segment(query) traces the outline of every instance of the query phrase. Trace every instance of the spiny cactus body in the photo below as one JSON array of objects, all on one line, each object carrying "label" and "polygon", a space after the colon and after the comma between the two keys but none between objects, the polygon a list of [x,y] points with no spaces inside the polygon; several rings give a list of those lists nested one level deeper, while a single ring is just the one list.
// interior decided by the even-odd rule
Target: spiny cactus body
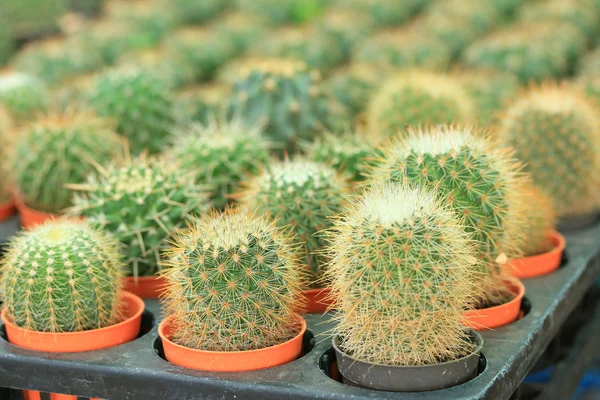
[{"label": "spiny cactus body", "polygon": [[174,315],[177,328],[173,336],[174,341],[186,347],[212,351],[241,351],[265,348],[282,343],[297,334],[297,329],[294,311],[298,309],[302,276],[298,267],[296,251],[288,236],[272,222],[261,216],[254,216],[245,212],[228,210],[225,214],[211,214],[198,219],[187,229],[179,231],[174,235],[172,246],[167,252],[166,268],[163,273],[169,283],[163,296],[168,314]]},{"label": "spiny cactus body", "polygon": [[263,36],[265,32],[264,23],[260,16],[239,12],[232,12],[227,14],[213,23],[213,29],[218,33],[219,37],[224,38],[235,47],[237,53],[244,52],[254,43],[260,40]]},{"label": "spiny cactus body", "polygon": [[333,330],[339,334],[344,351],[361,361],[389,365],[425,365],[454,360],[468,354],[472,349],[466,330],[462,324],[462,311],[469,308],[475,283],[471,272],[476,261],[471,238],[462,228],[462,221],[453,209],[424,188],[415,189],[399,184],[387,184],[375,188],[352,201],[328,233],[330,243],[328,247],[329,262],[327,274],[332,282],[333,296],[339,312],[335,317],[339,322]]},{"label": "spiny cactus body", "polygon": [[175,115],[171,93],[163,81],[153,75],[140,71],[112,71],[99,77],[90,97],[90,103],[100,115],[112,118],[117,122],[117,131],[128,139],[133,153],[140,153],[145,150],[154,153],[161,151],[166,138],[170,133],[175,120]]},{"label": "spiny cactus body", "polygon": [[68,183],[79,183],[84,182],[88,174],[94,171],[94,166],[106,164],[122,153],[122,139],[113,132],[111,123],[89,112],[70,110],[65,112],[42,115],[23,128],[23,134],[16,140],[14,153],[11,159],[11,169],[14,173],[16,185],[25,203],[36,209],[52,213],[59,213],[71,204],[71,192],[63,186]]},{"label": "spiny cactus body", "polygon": [[229,85],[215,83],[193,86],[189,86],[175,93],[176,109],[178,113],[177,118],[181,123],[192,122],[198,122],[204,124],[208,124],[215,115],[222,115],[225,111],[224,105],[229,97],[231,89]]},{"label": "spiny cactus body", "polygon": [[339,4],[351,9],[355,9],[367,15],[369,15],[374,19],[377,26],[394,26],[401,25],[418,12],[427,6],[432,0],[407,0],[400,2],[393,0],[351,0],[349,1],[341,0]]},{"label": "spiny cactus body", "polygon": [[353,47],[360,41],[370,34],[374,26],[373,20],[367,15],[340,7],[329,9],[325,15],[316,23],[316,30],[324,36],[328,36],[332,38],[339,49],[341,49],[344,60],[349,60]]},{"label": "spiny cactus body", "polygon": [[369,130],[374,133],[394,134],[405,131],[406,127],[457,122],[469,122],[474,118],[475,104],[463,86],[452,75],[414,70],[402,72],[395,77],[382,84],[381,89],[374,96],[369,105],[367,113],[367,122]]},{"label": "spiny cactus body", "polygon": [[213,18],[226,9],[232,1],[230,0],[204,0],[200,1],[194,0],[174,0],[172,3],[172,7],[174,8],[178,22],[186,24],[202,24]]},{"label": "spiny cactus body", "polygon": [[181,169],[193,172],[197,183],[205,185],[212,194],[212,201],[215,208],[222,209],[228,204],[230,196],[243,180],[256,174],[269,163],[268,145],[261,137],[260,130],[246,126],[238,121],[234,121],[227,123],[212,121],[205,125],[195,124],[184,130],[173,139],[174,144],[168,152],[168,158],[174,162],[178,161]]},{"label": "spiny cactus body", "polygon": [[534,87],[517,99],[515,103],[507,109],[501,123],[498,135],[507,145],[516,148],[518,158],[526,163],[526,168],[531,174],[535,183],[553,198],[559,217],[584,215],[595,211],[599,204],[599,180],[597,171],[600,165],[600,141],[597,133],[600,132],[600,122],[596,106],[577,91],[566,87],[553,84]]},{"label": "spiny cactus body", "polygon": [[345,181],[337,175],[334,169],[324,164],[300,160],[286,161],[271,165],[261,174],[246,183],[246,191],[240,196],[243,204],[261,215],[269,213],[277,220],[280,227],[289,226],[303,250],[301,256],[302,263],[309,268],[312,273],[312,284],[321,277],[323,261],[321,255],[316,253],[323,247],[323,238],[316,234],[331,225],[329,218],[338,214],[341,210],[343,199],[343,194],[347,189]]},{"label": "spiny cactus body", "polygon": [[456,212],[465,217],[465,229],[474,235],[477,245],[477,255],[483,262],[476,272],[479,280],[478,286],[482,291],[481,296],[486,300],[493,300],[502,286],[497,280],[503,279],[501,269],[496,262],[499,256],[515,257],[520,255],[519,249],[522,238],[523,215],[526,205],[520,190],[526,177],[519,172],[521,167],[510,151],[502,149],[491,139],[468,128],[440,126],[424,130],[413,130],[404,138],[399,138],[383,148],[384,158],[373,169],[370,174],[373,182],[406,182],[419,186],[425,186],[437,189],[440,195],[446,198]]},{"label": "spiny cactus body", "polygon": [[3,274],[1,284],[4,304],[7,308],[10,317],[15,324],[26,329],[44,332],[70,332],[101,328],[119,322],[120,314],[119,301],[123,264],[116,240],[104,232],[91,228],[84,223],[58,220],[48,222],[34,230],[21,233],[11,240],[7,253],[1,263]]},{"label": "spiny cactus body", "polygon": [[124,71],[138,69],[143,69],[148,75],[152,75],[155,79],[159,80],[170,90],[176,90],[192,84],[197,80],[198,72],[194,65],[188,62],[184,61],[178,56],[171,56],[168,52],[160,48],[156,49],[143,50],[129,53],[120,58],[118,64],[115,69]]},{"label": "spiny cactus body", "polygon": [[531,2],[527,3],[519,10],[518,17],[520,21],[530,22],[541,21],[548,21],[565,22],[581,30],[588,39],[594,39],[598,32],[600,25],[600,18],[596,12],[594,12],[593,0],[549,0],[544,2]]},{"label": "spiny cactus body", "polygon": [[47,90],[45,84],[35,77],[30,75],[17,72],[10,72],[6,74],[0,74],[0,104],[4,105],[13,116],[18,120],[31,119],[39,112],[45,110],[47,103]]},{"label": "spiny cactus body", "polygon": [[77,185],[70,185],[70,188],[77,191],[73,199],[74,206],[69,210],[69,215],[84,215],[90,223],[112,233],[121,242],[129,269],[128,275],[139,276],[149,276],[157,272],[160,259],[159,252],[166,245],[165,241],[173,231],[185,224],[185,220],[193,213],[200,213],[208,208],[207,198],[202,188],[195,184],[189,173],[181,171],[177,165],[161,159],[136,158],[121,164],[114,163],[102,166],[97,173],[89,176],[87,182]]},{"label": "spiny cactus body", "polygon": [[241,70],[233,87],[233,91],[230,101],[230,112],[235,116],[239,116],[249,125],[259,125],[264,127],[265,135],[276,144],[292,149],[297,145],[299,140],[310,140],[315,133],[323,128],[329,116],[327,100],[320,89],[320,78],[318,73],[309,71],[305,64],[298,62],[276,59],[267,60],[251,61],[248,66]]},{"label": "spiny cactus body", "polygon": [[534,185],[527,185],[523,192],[527,199],[528,205],[525,221],[526,222],[524,240],[521,249],[524,256],[533,256],[541,254],[551,250],[552,244],[549,239],[549,234],[556,224],[556,214],[553,202],[550,196]]},{"label": "spiny cactus body", "polygon": [[241,9],[265,17],[269,23],[274,25],[295,24],[301,24],[309,22],[321,14],[326,9],[327,1],[321,0],[237,0]]}]

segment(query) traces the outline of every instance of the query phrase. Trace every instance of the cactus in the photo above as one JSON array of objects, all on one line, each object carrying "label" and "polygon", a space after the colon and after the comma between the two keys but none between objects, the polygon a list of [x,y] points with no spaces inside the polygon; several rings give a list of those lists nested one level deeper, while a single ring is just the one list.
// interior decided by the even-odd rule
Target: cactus
[{"label": "cactus", "polygon": [[527,185],[522,194],[527,198],[528,206],[526,214],[524,230],[525,230],[524,240],[521,249],[524,256],[533,256],[545,253],[551,250],[553,246],[549,239],[549,233],[555,227],[556,221],[556,214],[553,202],[550,196],[534,185]]},{"label": "cactus", "polygon": [[571,24],[551,22],[525,23],[523,22],[507,29],[497,31],[472,43],[463,53],[462,60],[466,66],[490,68],[515,74],[523,84],[533,80],[541,80],[553,77],[560,77],[570,72],[576,60],[585,51],[585,39],[580,31]]},{"label": "cactus", "polygon": [[264,16],[270,24],[276,25],[293,24],[301,24],[309,22],[320,15],[325,10],[327,1],[323,0],[238,0],[239,6],[242,10],[254,14]]},{"label": "cactus", "polygon": [[8,25],[3,22],[2,18],[0,18],[0,66],[4,65],[10,58],[13,54],[16,46],[9,29]]},{"label": "cactus", "polygon": [[20,233],[11,240],[7,253],[0,264],[3,272],[1,283],[4,304],[8,310],[8,315],[15,324],[26,329],[44,332],[71,332],[102,328],[119,322],[121,314],[119,300],[123,267],[122,256],[118,250],[118,244],[113,237],[99,230],[94,229],[83,223],[55,219],[33,230]]},{"label": "cactus", "polygon": [[360,12],[370,16],[374,19],[376,26],[394,26],[401,25],[410,19],[414,15],[429,5],[432,0],[406,0],[401,2],[394,0],[339,0],[340,5]]},{"label": "cactus", "polygon": [[182,124],[189,122],[198,122],[206,125],[214,115],[221,115],[224,111],[223,106],[230,93],[231,88],[227,85],[216,83],[194,86],[190,86],[175,93],[176,111],[177,109],[179,114],[177,118]]},{"label": "cactus", "polygon": [[233,92],[229,102],[230,112],[234,115],[239,116],[250,126],[259,124],[264,127],[265,135],[275,143],[293,150],[300,140],[309,140],[317,132],[323,129],[329,118],[328,102],[320,88],[320,77],[318,73],[309,71],[304,63],[278,59],[268,59],[252,61],[239,72],[238,78],[233,86]]},{"label": "cactus", "polygon": [[176,328],[172,340],[185,347],[211,351],[240,351],[260,349],[283,343],[297,334],[296,314],[293,312],[299,308],[300,294],[303,278],[297,263],[297,251],[284,231],[264,217],[252,215],[246,212],[227,210],[225,214],[213,213],[202,217],[187,229],[176,232],[173,239],[173,246],[166,253],[165,269],[163,273],[168,282],[163,296],[166,306],[166,313],[174,316]]},{"label": "cactus", "polygon": [[447,68],[451,60],[451,54],[448,48],[439,41],[429,36],[423,34],[412,28],[404,28],[380,32],[370,37],[357,45],[353,59],[358,62],[367,63],[373,63],[378,65],[398,67],[402,68],[411,67],[421,67],[431,69],[437,69],[441,70]]},{"label": "cactus", "polygon": [[331,218],[340,212],[343,203],[342,194],[348,189],[345,180],[336,173],[334,169],[324,164],[301,160],[290,161],[286,160],[269,166],[264,172],[246,183],[244,190],[240,197],[245,206],[261,215],[269,213],[278,221],[279,226],[285,227],[289,225],[303,251],[301,255],[302,264],[307,266],[312,273],[311,280],[312,285],[317,284],[322,275],[323,257],[317,252],[323,247],[323,238],[316,233],[331,226]]},{"label": "cactus", "polygon": [[170,133],[175,120],[175,113],[170,92],[164,82],[151,74],[142,71],[134,70],[132,71],[111,71],[99,77],[90,96],[90,103],[100,115],[113,118],[117,121],[117,131],[128,139],[132,150],[137,153],[147,150],[154,154],[161,151],[166,138]]},{"label": "cactus", "polygon": [[244,52],[254,43],[260,40],[263,36],[265,31],[263,21],[260,17],[240,12],[233,12],[225,15],[221,18],[217,20],[212,24],[213,28],[218,35],[234,45],[237,53]]},{"label": "cactus", "polygon": [[466,328],[462,324],[462,311],[470,307],[474,291],[473,266],[476,262],[472,238],[461,226],[463,222],[450,206],[436,197],[434,193],[422,188],[415,189],[399,184],[388,184],[376,187],[352,201],[328,233],[329,244],[327,254],[331,260],[328,264],[327,275],[332,281],[333,297],[339,312],[334,318],[339,322],[333,330],[340,336],[341,346],[345,352],[362,361],[388,365],[423,365],[455,360],[473,351],[473,345],[469,340]]},{"label": "cactus", "polygon": [[600,48],[597,48],[587,53],[580,63],[578,71],[579,74],[585,76],[595,76],[600,75]]},{"label": "cactus", "polygon": [[125,70],[143,69],[146,73],[155,77],[155,79],[160,79],[167,88],[171,90],[177,90],[193,83],[197,77],[197,72],[195,67],[177,57],[173,57],[166,51],[161,48],[144,50],[128,53],[120,58],[119,62],[116,68],[118,70]]},{"label": "cactus", "polygon": [[352,50],[355,45],[370,34],[374,27],[373,21],[369,16],[350,10],[339,8],[331,8],[316,23],[316,31],[320,33],[322,37],[326,36],[330,37],[341,51],[344,60],[348,60],[351,56]]},{"label": "cactus", "polygon": [[507,293],[498,292],[502,288],[503,272],[496,260],[518,257],[522,238],[523,216],[527,206],[520,190],[527,177],[520,173],[521,165],[515,161],[511,152],[503,149],[492,139],[469,128],[441,126],[423,130],[410,130],[408,136],[398,138],[382,148],[384,156],[369,174],[373,182],[408,182],[414,185],[435,187],[441,196],[446,197],[458,214],[465,216],[465,230],[473,233],[477,244],[477,256],[483,261],[477,270],[478,284],[482,304],[499,302]]},{"label": "cactus", "polygon": [[517,156],[524,161],[536,184],[552,196],[559,217],[564,217],[584,215],[595,211],[599,204],[599,183],[597,171],[600,166],[600,142],[597,134],[600,130],[599,113],[596,106],[580,92],[562,85],[552,84],[545,84],[534,88],[518,98],[506,111],[498,130],[499,137],[508,145],[517,149]]},{"label": "cactus", "polygon": [[298,28],[284,28],[273,31],[271,35],[251,48],[251,54],[258,57],[280,57],[304,62],[309,68],[322,71],[327,71],[341,64],[345,61],[343,50],[335,39],[323,32],[316,30],[309,30]]},{"label": "cactus", "polygon": [[319,138],[313,143],[309,143],[305,144],[305,151],[308,159],[318,163],[326,164],[337,170],[339,174],[346,176],[350,182],[361,182],[365,180],[368,165],[381,155],[379,151],[376,147],[378,143],[379,139],[375,137],[370,137],[362,133],[346,132],[340,135],[328,133]]},{"label": "cactus", "polygon": [[485,69],[463,69],[456,75],[458,80],[462,84],[473,100],[476,106],[476,121],[478,125],[483,127],[494,126],[498,123],[498,114],[508,102],[515,98],[520,87],[518,79],[513,75],[497,71]]},{"label": "cactus", "polygon": [[88,176],[87,182],[68,186],[75,191],[73,206],[67,214],[85,216],[90,223],[112,233],[121,242],[129,270],[127,275],[140,276],[149,276],[157,272],[160,259],[159,253],[165,246],[165,241],[173,231],[183,225],[192,212],[199,213],[208,208],[208,200],[202,188],[194,183],[190,173],[181,171],[177,165],[162,159],[140,157],[121,163],[112,163],[98,168],[98,173]]},{"label": "cactus", "polygon": [[223,11],[229,6],[230,0],[204,0],[200,1],[194,0],[173,0],[172,6],[176,12],[178,22],[185,24],[201,24],[206,22],[213,18]]},{"label": "cactus", "polygon": [[25,203],[35,209],[52,213],[58,213],[71,204],[71,192],[63,186],[68,183],[79,183],[85,181],[88,174],[94,170],[94,165],[110,162],[122,152],[122,139],[114,133],[109,122],[89,112],[72,110],[68,110],[64,112],[42,115],[23,128],[23,133],[17,138],[13,155],[11,159],[11,169],[15,177],[16,184]]},{"label": "cactus", "polygon": [[0,15],[2,19],[0,23],[7,24],[11,31],[14,38],[25,39],[35,39],[51,33],[55,33],[59,31],[57,23],[59,19],[67,10],[67,5],[66,0],[3,0],[0,4]]},{"label": "cactus", "polygon": [[69,9],[74,12],[80,13],[88,17],[94,17],[101,13],[103,9],[105,0],[69,0]]},{"label": "cactus", "polygon": [[499,10],[504,16],[508,17],[512,17],[516,10],[524,3],[523,0],[483,0],[491,4]]},{"label": "cactus", "polygon": [[6,107],[16,120],[32,119],[36,113],[46,110],[47,100],[47,90],[45,84],[35,77],[30,75],[16,72],[11,72],[4,74],[0,73],[0,104]]},{"label": "cactus", "polygon": [[378,93],[372,98],[367,111],[367,123],[369,131],[378,134],[393,134],[399,132],[404,132],[406,127],[411,126],[457,122],[471,122],[475,117],[475,105],[473,100],[465,89],[455,77],[447,74],[414,70],[401,73],[384,83]]},{"label": "cactus", "polygon": [[594,39],[598,32],[600,24],[600,18],[596,12],[594,12],[593,0],[550,0],[543,2],[539,2],[527,3],[519,10],[518,15],[519,20],[525,22],[548,21],[565,22],[581,30],[588,39]]},{"label": "cactus", "polygon": [[244,179],[256,174],[269,163],[268,144],[262,140],[260,130],[245,126],[237,120],[225,123],[218,121],[212,121],[205,125],[195,124],[184,130],[174,138],[172,148],[166,153],[169,160],[178,161],[181,169],[194,172],[197,184],[205,184],[212,194],[211,199],[215,208],[221,209],[225,207],[229,201],[229,197]]}]

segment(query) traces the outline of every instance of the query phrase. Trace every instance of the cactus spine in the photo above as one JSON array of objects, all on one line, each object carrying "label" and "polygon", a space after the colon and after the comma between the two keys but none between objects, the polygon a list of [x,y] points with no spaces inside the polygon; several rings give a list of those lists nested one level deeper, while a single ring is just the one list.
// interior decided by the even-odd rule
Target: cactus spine
[{"label": "cactus spine", "polygon": [[157,272],[160,259],[159,251],[166,245],[165,241],[173,231],[182,226],[191,213],[205,211],[208,207],[208,201],[202,188],[195,184],[189,173],[181,172],[177,165],[161,159],[140,157],[128,160],[121,164],[115,163],[99,167],[97,174],[90,175],[86,183],[68,186],[72,189],[78,191],[73,198],[73,206],[69,211],[69,215],[84,215],[91,224],[114,234],[121,243],[129,268],[128,275],[139,276],[149,276]]},{"label": "cactus spine", "polygon": [[163,298],[168,314],[174,315],[177,328],[173,336],[173,341],[186,347],[212,351],[241,351],[265,348],[282,343],[297,334],[295,312],[299,305],[302,276],[297,265],[296,250],[288,236],[272,221],[240,211],[228,210],[223,214],[214,213],[200,217],[187,229],[176,232],[172,241],[172,246],[166,253],[165,269],[163,273],[168,282]]},{"label": "cactus spine", "polygon": [[521,249],[524,256],[533,256],[544,253],[552,249],[552,244],[548,239],[550,231],[555,228],[556,220],[556,214],[553,202],[550,196],[534,185],[527,185],[523,191],[523,195],[526,196],[529,206],[527,209],[525,221],[526,222],[524,239]]},{"label": "cactus spine", "polygon": [[[406,138],[398,138],[383,149],[384,157],[370,174],[374,182],[408,182],[415,185],[436,188],[441,196],[446,197],[456,212],[464,216],[467,231],[472,232],[477,243],[477,256],[483,261],[476,271],[480,281],[477,286],[482,289],[483,301],[497,302],[498,289],[504,287],[498,281],[504,279],[502,270],[496,261],[497,259],[518,257],[522,236],[523,221],[526,204],[520,189],[526,180],[520,172],[521,165],[515,161],[511,152],[503,149],[492,139],[469,128],[441,126],[423,130],[411,130]],[[506,294],[500,293],[501,299]]]},{"label": "cactus spine", "polygon": [[323,247],[323,238],[316,233],[331,226],[329,218],[338,214],[342,206],[342,193],[347,190],[346,182],[336,174],[335,170],[327,165],[303,160],[286,161],[269,166],[263,173],[246,183],[246,190],[241,196],[244,205],[262,215],[269,213],[278,220],[280,226],[290,226],[298,243],[302,246],[301,261],[311,272],[313,285],[321,277],[323,260],[321,255],[316,253]]},{"label": "cactus spine", "polygon": [[599,204],[599,188],[600,182],[597,172],[600,165],[600,140],[596,132],[600,132],[600,121],[596,106],[582,94],[565,86],[553,84],[545,84],[538,87],[534,87],[518,98],[514,104],[507,109],[501,123],[498,135],[507,145],[517,149],[517,156],[526,163],[526,168],[532,175],[534,182],[552,196],[559,217],[579,216],[594,212]]},{"label": "cactus spine", "polygon": [[332,282],[333,296],[340,311],[335,317],[339,322],[334,329],[341,337],[343,350],[362,361],[388,365],[418,365],[439,363],[456,359],[468,354],[473,350],[462,322],[462,311],[470,307],[475,282],[472,273],[473,265],[477,262],[471,237],[462,227],[462,221],[449,204],[438,199],[434,193],[422,188],[414,189],[395,182],[373,188],[351,202],[328,233],[328,253],[330,260],[327,273]]},{"label": "cactus spine", "polygon": [[8,251],[1,264],[3,274],[1,283],[4,304],[8,309],[9,315],[15,324],[26,329],[45,332],[70,332],[101,328],[118,322],[120,317],[119,299],[123,266],[122,257],[118,250],[118,243],[110,235],[90,227],[84,223],[61,220],[54,220],[33,230],[18,234],[10,243]]}]

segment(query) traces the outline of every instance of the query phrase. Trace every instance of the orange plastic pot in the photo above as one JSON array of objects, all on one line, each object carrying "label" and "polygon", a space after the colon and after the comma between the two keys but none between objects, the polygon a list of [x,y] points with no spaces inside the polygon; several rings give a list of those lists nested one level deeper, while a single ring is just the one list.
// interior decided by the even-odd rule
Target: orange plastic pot
[{"label": "orange plastic pot", "polygon": [[566,244],[565,237],[555,230],[550,233],[550,238],[553,248],[551,251],[537,255],[509,261],[510,270],[512,275],[519,278],[529,278],[544,275],[552,272],[557,269],[560,265],[562,257]]},{"label": "orange plastic pot", "polygon": [[21,226],[26,229],[29,229],[42,224],[48,220],[55,219],[60,217],[60,215],[37,210],[31,208],[25,204],[21,197],[17,195],[16,197],[15,195],[16,205],[20,218]]},{"label": "orange plastic pot", "polygon": [[[144,309],[144,303],[142,299],[130,292],[122,292],[122,303],[124,320],[120,323],[103,328],[77,332],[64,332],[58,333],[33,331],[19,327],[9,320],[7,308],[2,309],[1,318],[5,325],[6,332],[9,342],[20,347],[31,350],[57,353],[82,352],[103,349],[119,345],[130,341],[136,338],[140,331],[142,314]],[[52,393],[51,400],[76,400],[77,396]],[[35,391],[25,391],[25,399],[34,400],[40,399],[40,393]]]},{"label": "orange plastic pot", "polygon": [[330,296],[331,294],[331,288],[319,288],[315,289],[311,289],[303,291],[303,295],[305,298],[305,305],[302,310],[302,313],[322,313],[326,312],[333,302]]},{"label": "orange plastic pot", "polygon": [[510,286],[511,291],[516,296],[508,302],[497,306],[481,309],[471,310],[464,313],[465,320],[463,321],[463,325],[476,330],[494,329],[511,323],[517,320],[520,314],[521,305],[525,292],[525,288],[522,282],[516,279],[506,283]]},{"label": "orange plastic pot", "polygon": [[302,349],[303,336],[306,330],[306,322],[299,314],[297,317],[299,329],[299,333],[293,338],[281,344],[257,350],[223,352],[192,349],[179,345],[171,341],[173,329],[173,316],[169,317],[161,322],[158,328],[158,332],[161,339],[166,359],[173,364],[196,370],[218,372],[238,372],[264,369],[285,364],[294,360],[300,356]]},{"label": "orange plastic pot", "polygon": [[160,294],[166,285],[166,280],[162,277],[155,275],[153,276],[127,277],[124,280],[124,290],[135,294],[143,298],[158,298]]},{"label": "orange plastic pot", "polygon": [[16,209],[15,205],[12,201],[8,201],[8,202],[0,204],[0,222],[6,220],[15,214]]}]

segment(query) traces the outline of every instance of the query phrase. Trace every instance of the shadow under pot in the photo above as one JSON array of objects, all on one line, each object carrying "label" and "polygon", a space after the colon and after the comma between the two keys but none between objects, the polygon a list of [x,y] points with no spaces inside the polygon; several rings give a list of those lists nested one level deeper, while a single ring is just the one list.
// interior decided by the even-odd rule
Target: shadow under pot
[{"label": "shadow under pot", "polygon": [[560,266],[566,243],[565,237],[555,230],[552,230],[549,237],[552,248],[550,251],[540,254],[509,261],[509,266],[511,269],[511,275],[520,278],[530,278],[544,275],[553,272]]},{"label": "shadow under pot", "polygon": [[525,294],[525,287],[520,280],[515,279],[506,282],[510,291],[514,296],[512,299],[502,304],[485,308],[471,310],[464,312],[464,318],[463,325],[476,330],[494,329],[511,323],[517,321],[520,317],[522,301]]},{"label": "shadow under pot", "polygon": [[[143,311],[145,306],[143,300],[132,293],[122,292],[123,322],[102,328],[76,332],[40,332],[22,328],[14,324],[9,318],[7,308],[2,309],[1,318],[5,326],[8,341],[12,344],[30,350],[43,352],[64,353],[83,352],[103,349],[116,346],[134,340],[140,332]],[[52,393],[50,396],[52,400],[77,400],[78,396],[64,394]],[[27,390],[24,394],[26,400],[40,399],[40,392]]]},{"label": "shadow under pot", "polygon": [[483,339],[479,333],[470,330],[469,335],[475,348],[470,354],[455,360],[434,364],[409,366],[374,364],[362,361],[349,355],[342,350],[340,337],[336,335],[333,339],[333,346],[336,356],[338,369],[344,380],[348,384],[365,388],[385,391],[400,392],[419,392],[439,390],[455,386],[473,379],[478,375],[481,352],[483,345]]},{"label": "shadow under pot", "polygon": [[171,340],[174,329],[174,317],[170,316],[161,322],[158,328],[158,332],[162,343],[165,358],[173,364],[195,370],[217,372],[237,372],[259,370],[286,364],[300,357],[302,350],[303,338],[307,328],[306,321],[298,314],[296,320],[298,332],[294,337],[280,344],[261,349],[242,351],[212,351],[189,348],[175,343]]}]

